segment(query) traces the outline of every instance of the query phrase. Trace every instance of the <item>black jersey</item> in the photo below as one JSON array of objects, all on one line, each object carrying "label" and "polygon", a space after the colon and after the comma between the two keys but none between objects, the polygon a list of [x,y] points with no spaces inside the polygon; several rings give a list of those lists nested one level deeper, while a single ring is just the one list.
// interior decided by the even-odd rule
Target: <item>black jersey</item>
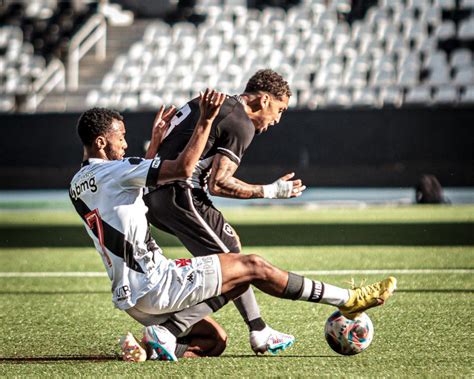
[{"label": "black jersey", "polygon": [[[194,170],[193,175],[187,182],[192,188],[202,188],[206,186],[212,163],[214,156],[218,153],[225,155],[239,166],[243,154],[250,144],[255,134],[255,129],[243,106],[236,95],[226,99],[213,123],[209,138],[203,153]],[[199,102],[199,98],[195,98],[182,107],[176,114],[172,120],[168,134],[160,146],[158,153],[162,160],[174,160],[185,147],[189,140],[200,116]]]}]

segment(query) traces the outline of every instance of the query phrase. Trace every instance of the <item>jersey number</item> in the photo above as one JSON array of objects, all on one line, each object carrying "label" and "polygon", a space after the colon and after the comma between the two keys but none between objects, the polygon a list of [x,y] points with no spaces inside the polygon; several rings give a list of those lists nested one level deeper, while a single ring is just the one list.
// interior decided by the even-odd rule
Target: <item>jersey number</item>
[{"label": "jersey number", "polygon": [[98,209],[95,209],[85,215],[85,219],[88,226],[91,230],[96,230],[98,239],[104,256],[108,266],[112,268],[112,262],[106,250],[104,243],[104,234],[102,220],[99,214]]}]

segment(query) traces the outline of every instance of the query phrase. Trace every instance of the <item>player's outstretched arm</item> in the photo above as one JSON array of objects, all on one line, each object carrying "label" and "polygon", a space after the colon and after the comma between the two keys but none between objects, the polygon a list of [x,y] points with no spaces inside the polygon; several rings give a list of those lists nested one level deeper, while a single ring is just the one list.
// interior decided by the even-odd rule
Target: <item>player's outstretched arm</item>
[{"label": "player's outstretched arm", "polygon": [[200,117],[192,135],[186,146],[177,159],[163,161],[161,165],[158,181],[159,184],[172,180],[185,179],[191,176],[196,165],[204,149],[214,120],[218,114],[221,107],[226,97],[224,94],[207,88],[205,92],[200,94]]},{"label": "player's outstretched arm", "polygon": [[257,185],[247,183],[234,177],[238,165],[225,155],[221,154],[217,154],[214,159],[211,174],[209,181],[209,190],[212,195],[218,196],[245,199],[258,198],[288,198],[300,196],[306,187],[303,185],[301,180],[289,180],[294,177],[294,173],[287,174],[271,184],[265,185]]},{"label": "player's outstretched arm", "polygon": [[151,140],[145,156],[146,159],[153,159],[156,155],[159,148],[170,125],[170,121],[176,112],[176,107],[172,106],[165,110],[165,106],[161,106],[155,118],[153,123]]}]

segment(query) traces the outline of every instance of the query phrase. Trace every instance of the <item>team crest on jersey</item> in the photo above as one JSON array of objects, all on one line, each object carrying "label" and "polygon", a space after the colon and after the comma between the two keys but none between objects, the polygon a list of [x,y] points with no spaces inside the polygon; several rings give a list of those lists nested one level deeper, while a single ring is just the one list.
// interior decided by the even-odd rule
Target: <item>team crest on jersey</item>
[{"label": "team crest on jersey", "polygon": [[185,267],[191,264],[191,259],[176,259],[175,262],[176,266],[179,267]]},{"label": "team crest on jersey", "polygon": [[223,231],[228,235],[232,237],[234,237],[234,232],[232,227],[227,223],[225,223],[223,227]]}]

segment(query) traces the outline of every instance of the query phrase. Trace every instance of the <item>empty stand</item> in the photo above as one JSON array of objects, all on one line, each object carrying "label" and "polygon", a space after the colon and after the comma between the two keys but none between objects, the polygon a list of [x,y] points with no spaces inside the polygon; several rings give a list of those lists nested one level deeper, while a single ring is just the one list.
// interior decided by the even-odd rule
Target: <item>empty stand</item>
[{"label": "empty stand", "polygon": [[[259,9],[248,8],[244,0],[199,0],[196,12],[207,15],[202,23],[180,21],[169,24],[160,19],[150,20],[141,37],[124,53],[119,54],[110,68],[102,68],[106,73],[87,94],[84,106],[100,105],[125,110],[153,109],[164,103],[180,104],[208,86],[231,93],[243,92],[245,83],[256,70],[269,67],[283,74],[289,82],[295,94],[289,105],[294,108],[365,107],[470,103],[471,88],[474,84],[473,54],[474,42],[474,6],[472,0],[433,0],[367,1],[362,8],[352,9],[349,0],[303,0],[290,8],[266,7]],[[96,2],[63,2],[36,0],[29,2],[12,1],[0,8],[0,19],[3,26],[0,30],[0,80],[1,109],[12,110],[11,104],[33,89],[32,84],[44,73],[51,60],[70,61],[68,46],[81,27],[97,10]],[[70,65],[66,69],[70,75],[73,70]],[[71,75],[68,83],[75,83]]]},{"label": "empty stand", "polygon": [[[200,11],[207,14],[206,20],[198,26],[182,22],[170,25],[158,20],[151,23],[146,30],[141,41],[131,48],[128,55],[119,57],[111,73],[105,77],[97,96],[111,101],[107,105],[123,109],[146,109],[168,99],[177,102],[196,95],[199,89],[210,86],[232,93],[242,92],[246,79],[259,68],[270,67],[286,76],[295,94],[289,106],[301,108],[339,107],[356,106],[371,107],[408,105],[455,104],[470,98],[469,86],[474,84],[472,58],[472,14],[459,11],[464,8],[472,9],[469,1],[456,2],[451,0],[409,0],[397,2],[382,1],[370,8],[361,19],[349,19],[350,1],[304,1],[289,9],[267,7],[259,11],[229,1],[223,8],[209,1],[200,1]],[[456,48],[443,50],[443,42],[452,45],[454,40]],[[122,95],[133,93],[132,97]]]}]

